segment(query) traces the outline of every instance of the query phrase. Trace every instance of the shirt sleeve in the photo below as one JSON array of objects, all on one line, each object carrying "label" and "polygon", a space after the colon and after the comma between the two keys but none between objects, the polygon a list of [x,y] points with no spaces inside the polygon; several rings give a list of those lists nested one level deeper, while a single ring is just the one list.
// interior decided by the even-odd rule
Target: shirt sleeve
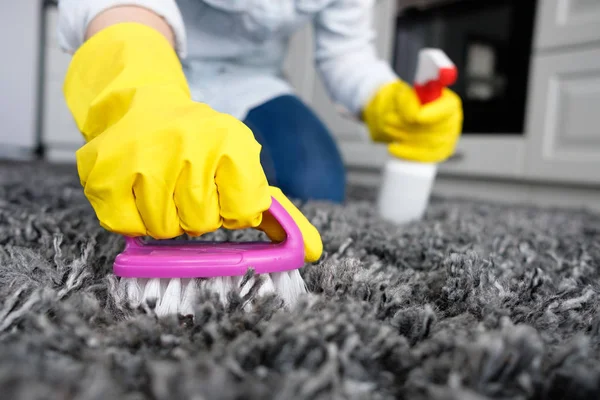
[{"label": "shirt sleeve", "polygon": [[63,50],[70,52],[75,52],[83,43],[88,24],[100,13],[109,8],[122,5],[137,6],[146,8],[154,12],[164,18],[174,32],[175,38],[176,51],[181,58],[185,58],[187,51],[186,37],[184,23],[179,9],[175,0],[58,0],[58,38],[59,44]]},{"label": "shirt sleeve", "polygon": [[398,79],[390,64],[377,56],[374,41],[376,33],[372,27],[373,21],[373,11],[375,0],[332,0],[329,5],[316,16],[315,23],[315,59],[316,67],[323,80],[326,89],[334,102],[343,106],[354,115],[358,115],[362,109],[380,86]]}]

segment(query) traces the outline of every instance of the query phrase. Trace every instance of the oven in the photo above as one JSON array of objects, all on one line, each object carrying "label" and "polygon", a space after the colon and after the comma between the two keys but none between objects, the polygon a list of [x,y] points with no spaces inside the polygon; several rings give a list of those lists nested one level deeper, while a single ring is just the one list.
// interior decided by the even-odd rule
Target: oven
[{"label": "oven", "polygon": [[451,88],[462,97],[464,109],[463,134],[524,135],[527,90],[537,2],[533,0],[433,0],[405,1],[399,0],[396,27],[393,60],[394,69],[402,79],[411,82],[414,78],[418,51],[424,47],[433,47],[442,49],[456,65],[459,72],[457,81]]}]

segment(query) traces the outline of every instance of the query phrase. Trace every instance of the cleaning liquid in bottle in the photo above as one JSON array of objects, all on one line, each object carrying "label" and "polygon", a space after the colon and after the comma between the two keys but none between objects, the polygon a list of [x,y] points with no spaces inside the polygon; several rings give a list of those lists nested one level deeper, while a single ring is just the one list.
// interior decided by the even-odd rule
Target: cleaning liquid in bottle
[{"label": "cleaning liquid in bottle", "polygon": [[[421,219],[429,203],[430,196],[437,172],[438,163],[427,163],[400,159],[389,152],[388,159],[383,169],[382,176],[382,181],[378,198],[378,208],[380,216],[387,221],[399,224]],[[420,50],[414,88],[422,104],[433,101],[440,97],[444,87],[454,83],[457,76],[457,69],[444,52],[438,49],[427,48]],[[391,144],[388,148],[392,148],[396,144]]]}]

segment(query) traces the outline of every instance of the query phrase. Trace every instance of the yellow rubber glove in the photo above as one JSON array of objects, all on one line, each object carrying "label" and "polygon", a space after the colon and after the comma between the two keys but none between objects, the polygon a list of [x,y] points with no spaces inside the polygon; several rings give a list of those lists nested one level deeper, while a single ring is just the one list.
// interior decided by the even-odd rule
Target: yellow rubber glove
[{"label": "yellow rubber glove", "polygon": [[[318,231],[298,209],[282,192],[279,188],[271,186],[270,191],[271,196],[275,198],[286,210],[295,221],[302,233],[305,243],[305,259],[309,262],[317,261],[320,257],[323,249],[321,237]],[[278,241],[285,239],[285,233],[279,224],[270,213],[265,213],[259,229],[265,232],[271,240]]]},{"label": "yellow rubber glove", "polygon": [[363,118],[370,132],[371,138],[376,142],[390,143],[389,148],[390,153],[399,158],[412,161],[425,162],[440,162],[445,160],[453,154],[462,130],[463,114],[461,98],[449,89],[444,89],[441,97],[422,106],[413,87],[400,80],[383,86],[367,104],[363,112]]},{"label": "yellow rubber glove", "polygon": [[[207,105],[193,101],[177,55],[164,36],[150,27],[135,23],[120,23],[104,29],[87,40],[74,55],[66,75],[64,91],[67,104],[87,143],[77,151],[77,166],[84,192],[95,211],[101,225],[107,230],[129,236],[150,236],[156,239],[169,239],[185,233],[196,236],[224,227],[228,229],[260,228],[280,239],[276,228],[271,227],[268,220],[261,225],[264,212],[270,207],[272,191],[260,164],[260,146],[249,129],[240,121],[231,116],[217,112]],[[305,242],[307,261],[314,261],[321,256],[322,245],[319,233],[290,201],[280,196],[279,200],[294,217],[302,232]]]}]

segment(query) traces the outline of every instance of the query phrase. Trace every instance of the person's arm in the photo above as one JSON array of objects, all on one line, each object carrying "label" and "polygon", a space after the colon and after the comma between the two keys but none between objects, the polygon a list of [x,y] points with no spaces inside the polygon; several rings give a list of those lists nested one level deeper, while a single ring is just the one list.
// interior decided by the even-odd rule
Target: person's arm
[{"label": "person's arm", "polygon": [[58,5],[59,14],[58,27],[58,33],[59,43],[62,49],[73,54],[86,40],[106,27],[123,22],[137,22],[153,28],[163,34],[175,49],[181,58],[185,57],[187,50],[184,23],[175,0],[59,0]]},{"label": "person's arm", "polygon": [[320,12],[315,21],[315,62],[328,93],[334,102],[343,106],[357,118],[361,117],[362,109],[365,105],[382,85],[392,82],[398,79],[388,62],[378,57],[373,41],[376,34],[372,27],[374,0],[334,0],[327,8]]},{"label": "person's arm", "polygon": [[103,11],[90,21],[85,34],[85,41],[98,32],[105,28],[118,23],[129,22],[133,22],[140,23],[155,29],[165,36],[171,45],[175,47],[175,34],[165,19],[153,11],[143,7],[135,6],[117,6]]}]

